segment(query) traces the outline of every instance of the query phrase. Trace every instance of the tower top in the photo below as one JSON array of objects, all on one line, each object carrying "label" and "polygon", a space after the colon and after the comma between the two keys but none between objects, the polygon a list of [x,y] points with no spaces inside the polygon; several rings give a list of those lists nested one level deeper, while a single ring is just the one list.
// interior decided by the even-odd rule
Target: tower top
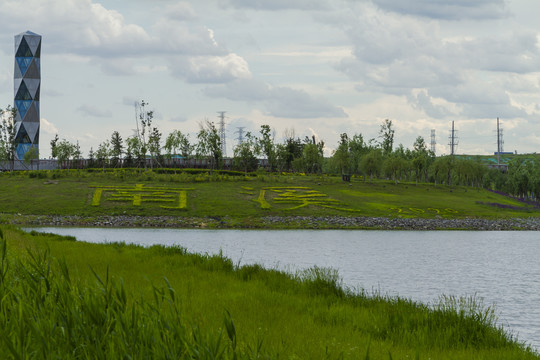
[{"label": "tower top", "polygon": [[40,35],[35,33],[29,30],[26,31],[19,34],[15,35],[16,37],[19,36],[42,36]]}]

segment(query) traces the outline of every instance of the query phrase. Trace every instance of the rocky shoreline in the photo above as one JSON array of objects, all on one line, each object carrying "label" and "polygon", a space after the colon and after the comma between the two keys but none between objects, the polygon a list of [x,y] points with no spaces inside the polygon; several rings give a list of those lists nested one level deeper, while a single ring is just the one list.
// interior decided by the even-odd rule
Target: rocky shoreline
[{"label": "rocky shoreline", "polygon": [[432,219],[410,218],[360,217],[322,216],[267,216],[259,218],[239,219],[234,219],[227,217],[206,217],[202,218],[192,217],[154,216],[150,217],[140,216],[101,216],[93,217],[77,216],[1,214],[0,223],[21,226],[71,226],[94,227],[141,228],[197,228],[278,229],[361,229],[388,230],[475,230],[488,231],[511,230],[540,230],[540,218],[531,217],[527,218],[495,219],[474,219],[470,218],[458,219],[450,219],[438,218]]}]

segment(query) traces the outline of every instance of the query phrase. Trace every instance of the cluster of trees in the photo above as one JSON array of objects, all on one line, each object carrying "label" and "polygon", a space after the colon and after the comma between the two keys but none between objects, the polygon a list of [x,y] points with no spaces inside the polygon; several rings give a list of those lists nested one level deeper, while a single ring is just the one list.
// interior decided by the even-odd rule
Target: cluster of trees
[{"label": "cluster of trees", "polygon": [[[91,148],[87,158],[87,167],[135,167],[146,168],[149,164],[151,168],[155,166],[174,166],[178,159],[188,160],[193,158],[204,159],[211,172],[215,169],[222,167],[223,161],[221,139],[216,125],[208,120],[201,122],[199,131],[195,142],[191,142],[188,134],[183,133],[179,130],[174,130],[162,141],[163,136],[159,129],[152,124],[153,112],[145,109],[148,103],[142,101],[138,107],[137,115],[138,119],[136,133],[124,141],[118,132],[114,131],[109,139],[101,142],[96,150]],[[275,134],[269,125],[262,125],[258,136],[247,133],[243,142],[234,147],[233,165],[238,169],[247,172],[256,170],[261,164],[259,159],[264,158],[266,167],[271,171],[279,171],[322,172],[324,160],[323,152],[324,142],[307,137],[303,140],[295,136],[293,129],[287,132],[285,141],[281,144],[276,144],[274,140]],[[50,144],[52,157],[69,167],[71,163],[75,165],[82,159],[78,143],[72,143],[65,139],[60,140],[57,134]]]},{"label": "cluster of trees", "polygon": [[257,169],[259,166],[258,156],[266,160],[265,166],[272,172],[276,171],[280,172],[287,171],[308,172],[306,173],[322,172],[324,159],[324,142],[316,140],[314,136],[310,138],[306,136],[303,140],[295,136],[294,130],[288,130],[285,135],[285,139],[283,143],[274,143],[275,133],[271,129],[269,125],[262,125],[259,132],[259,136],[257,137],[248,132],[243,142],[235,147],[234,152],[234,162],[237,167],[247,172]]},{"label": "cluster of trees", "polygon": [[528,199],[533,201],[540,202],[540,158],[536,157],[535,159],[519,158],[512,159],[509,163],[507,172],[503,173],[495,169],[491,169],[486,173],[484,182],[491,185],[492,189],[506,193],[522,199]]},{"label": "cluster of trees", "polygon": [[366,143],[360,133],[351,137],[345,133],[341,134],[338,146],[331,158],[327,159],[325,171],[331,173],[352,174],[363,175],[365,179],[379,178],[400,181],[430,182],[435,184],[458,185],[481,187],[503,192],[519,198],[540,201],[540,157],[530,158],[515,158],[511,160],[506,169],[490,168],[478,160],[465,158],[457,156],[446,156],[436,157],[434,153],[428,149],[425,140],[420,136],[415,140],[412,149],[405,149],[401,144],[394,149],[393,144],[394,133],[391,120],[385,120],[381,127],[378,140],[372,139]]}]

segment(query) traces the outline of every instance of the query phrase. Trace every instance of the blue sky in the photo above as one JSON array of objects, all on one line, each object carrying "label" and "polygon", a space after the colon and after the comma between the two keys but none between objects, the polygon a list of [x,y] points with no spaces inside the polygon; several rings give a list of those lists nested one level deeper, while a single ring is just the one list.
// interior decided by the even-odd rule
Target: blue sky
[{"label": "blue sky", "polygon": [[496,150],[496,117],[500,118],[504,134],[504,151],[538,152],[540,142],[540,50],[539,45],[540,25],[534,17],[540,11],[540,3],[532,0],[410,0],[406,2],[395,0],[204,0],[194,1],[146,0],[1,0],[0,8],[0,108],[13,103],[13,36],[28,29],[42,35],[41,136],[41,158],[50,156],[49,142],[55,135],[80,144],[84,155],[108,138],[115,129],[125,138],[132,135],[135,127],[134,101],[145,99],[155,113],[154,123],[165,136],[174,129],[187,133],[194,142],[200,122],[206,118],[217,121],[217,111],[227,111],[227,153],[231,156],[238,125],[256,134],[262,124],[269,124],[275,131],[276,141],[282,141],[284,133],[293,129],[299,137],[314,135],[325,142],[328,156],[336,146],[340,133],[361,133],[365,139],[377,138],[380,125],[386,117],[394,122],[396,143],[411,148],[416,136],[423,136],[429,144],[431,129],[436,129],[437,154],[449,153],[448,136],[453,120],[459,137],[458,153],[489,154]]}]

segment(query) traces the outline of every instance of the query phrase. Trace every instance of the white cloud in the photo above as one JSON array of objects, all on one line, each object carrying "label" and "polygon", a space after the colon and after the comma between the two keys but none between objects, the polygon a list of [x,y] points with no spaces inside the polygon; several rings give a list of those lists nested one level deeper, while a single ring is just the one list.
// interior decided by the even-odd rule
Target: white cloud
[{"label": "white cloud", "polygon": [[216,41],[213,30],[205,26],[199,25],[190,26],[183,22],[164,17],[156,22],[152,27],[157,36],[153,43],[146,48],[142,47],[139,48],[140,53],[147,55],[149,51],[154,55],[177,55],[200,56],[214,56],[225,55],[229,52]]},{"label": "white cloud", "polygon": [[298,90],[287,87],[278,87],[272,86],[262,81],[254,79],[241,79],[219,86],[209,87],[205,89],[205,94],[212,97],[221,97],[236,101],[242,101],[263,104],[267,111],[273,116],[287,118],[335,118],[348,117],[344,110],[331,104],[326,100],[322,98],[314,98],[306,92],[302,90]]},{"label": "white cloud", "polygon": [[174,6],[153,24],[148,24],[148,28],[153,30],[155,34],[150,34],[148,30],[139,25],[127,23],[122,14],[115,10],[107,9],[102,5],[89,0],[6,0],[0,3],[0,14],[11,14],[2,18],[5,26],[20,32],[20,23],[32,24],[33,31],[39,33],[46,29],[45,42],[50,51],[57,53],[74,54],[93,57],[107,58],[124,56],[137,57],[157,56],[167,54],[202,55],[221,55],[227,52],[216,43],[211,30],[203,26],[197,25],[190,27],[181,20],[195,16],[188,3],[181,3]]},{"label": "white cloud", "polygon": [[238,79],[248,79],[252,76],[247,63],[243,58],[233,53],[223,56],[209,56],[201,57],[179,58],[171,67],[174,76],[185,78],[189,83],[226,83]]},{"label": "white cloud", "polygon": [[48,134],[53,135],[51,134],[56,134],[58,133],[58,129],[57,128],[54,124],[50,122],[46,119],[45,118],[41,118],[40,123],[40,131],[42,131]]},{"label": "white cloud", "polygon": [[94,3],[90,0],[29,0],[23,1],[5,0],[0,5],[0,13],[10,15],[1,20],[8,21],[6,25],[13,29],[20,28],[20,24],[32,24],[32,31],[39,33],[46,32],[48,46],[62,52],[82,54],[93,56],[111,56],[128,53],[137,54],[141,47],[151,43],[151,38],[142,27],[132,24],[126,24],[122,15],[114,10],[108,10],[100,4]]},{"label": "white cloud", "polygon": [[423,110],[427,115],[433,118],[445,118],[449,116],[454,115],[458,112],[455,111],[451,111],[447,106],[446,102],[443,101],[445,104],[438,104],[436,100],[429,95],[424,89],[416,94],[409,97],[410,102],[415,108]]},{"label": "white cloud", "polygon": [[[186,2],[174,4],[168,7],[161,17],[151,19],[144,29],[141,25],[128,23],[122,14],[90,0],[31,0],[19,1],[8,0],[0,4],[0,13],[15,14],[5,20],[15,29],[22,22],[35,24],[34,32],[41,33],[40,28],[46,28],[43,43],[48,52],[64,57],[65,61],[72,59],[82,63],[88,62],[99,67],[106,75],[129,76],[169,69],[173,75],[185,78],[188,82],[199,83],[218,83],[251,76],[247,63],[242,57],[230,52],[218,43],[212,30],[203,25],[185,21],[195,19],[197,15],[191,5]],[[26,8],[34,8],[35,11],[27,12]]]},{"label": "white cloud", "polygon": [[[349,20],[345,27],[354,47],[353,55],[345,58],[335,67],[359,83],[357,87],[360,91],[402,95],[410,99],[413,106],[423,109],[426,114],[435,118],[443,118],[456,113],[464,117],[491,117],[497,114],[509,117],[520,117],[528,115],[510,97],[500,80],[501,74],[511,73],[518,76],[540,71],[540,53],[536,35],[529,31],[513,32],[503,36],[471,36],[446,38],[442,33],[439,22],[400,15],[396,13],[384,11],[365,3],[358,6],[357,17]],[[481,6],[498,7],[502,2],[483,1]],[[431,98],[439,98],[453,109],[433,103]],[[459,2],[454,4],[465,9],[468,3]],[[385,0],[375,3],[390,5]],[[425,2],[415,1],[411,7]],[[419,93],[414,89],[424,89]]]}]

